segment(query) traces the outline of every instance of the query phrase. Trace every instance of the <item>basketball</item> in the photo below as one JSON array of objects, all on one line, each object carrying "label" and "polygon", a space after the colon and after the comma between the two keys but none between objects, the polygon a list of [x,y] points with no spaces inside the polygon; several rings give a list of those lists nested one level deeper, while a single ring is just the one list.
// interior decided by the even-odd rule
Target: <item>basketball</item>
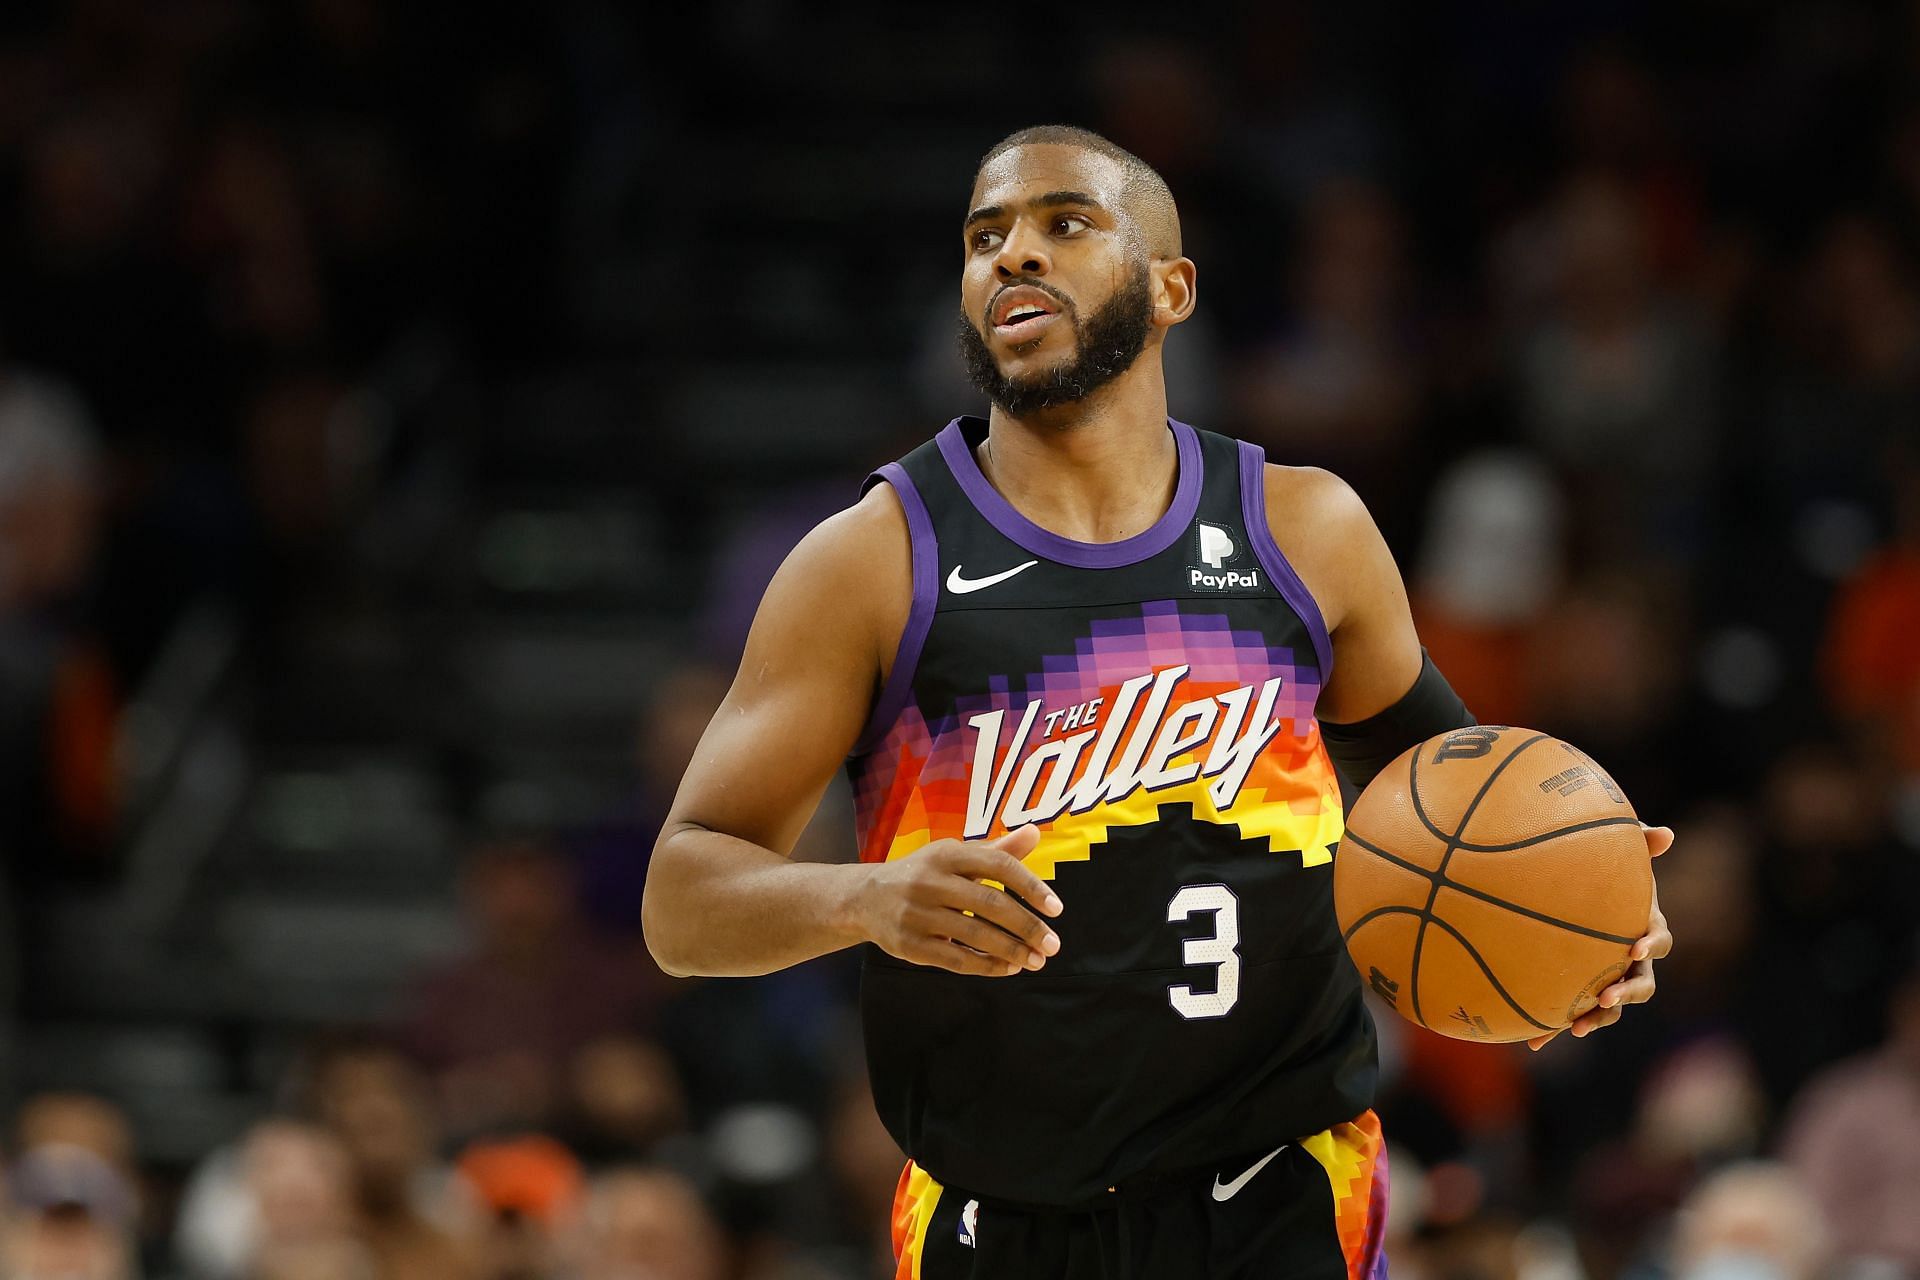
[{"label": "basketball", "polygon": [[1596,1005],[1598,993],[1626,973],[1631,946],[1646,929],[1653,887],[1649,850],[1633,808],[1612,778],[1580,749],[1540,731],[1505,726],[1472,726],[1437,735],[1398,757],[1370,783],[1351,810],[1334,869],[1334,896],[1340,930],[1361,977],[1378,997],[1418,1025],[1456,1038],[1488,1042],[1517,1041],[1561,1029]]}]

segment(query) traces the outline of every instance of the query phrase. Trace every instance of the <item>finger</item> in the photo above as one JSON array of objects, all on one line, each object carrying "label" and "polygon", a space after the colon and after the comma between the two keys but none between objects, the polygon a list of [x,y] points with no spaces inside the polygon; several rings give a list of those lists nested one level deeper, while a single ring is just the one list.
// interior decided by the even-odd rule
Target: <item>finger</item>
[{"label": "finger", "polygon": [[1635,942],[1630,950],[1630,957],[1638,963],[1666,957],[1671,951],[1672,936],[1665,923],[1664,917],[1656,914],[1650,925],[1649,932]]},{"label": "finger", "polygon": [[913,954],[904,957],[917,964],[970,976],[1002,977],[1023,971],[1021,966],[972,950],[964,945],[944,940],[930,940],[922,945],[909,949]]},{"label": "finger", "polygon": [[971,911],[974,915],[990,922],[1044,955],[1057,954],[1060,944],[1057,934],[1009,894],[974,882],[962,880],[956,894],[955,910]]},{"label": "finger", "polygon": [[980,919],[949,911],[946,920],[937,927],[953,940],[1000,961],[1027,969],[1039,969],[1045,958],[1016,937]]},{"label": "finger", "polygon": [[1527,1042],[1530,1049],[1537,1052],[1561,1033],[1561,1029],[1530,1038]]},{"label": "finger", "polygon": [[1571,1024],[1569,1029],[1574,1037],[1581,1038],[1595,1031],[1618,1021],[1624,1011],[1624,1006],[1617,1006],[1612,1008],[1592,1010],[1578,1018]]},{"label": "finger", "polygon": [[1607,987],[1598,995],[1599,1007],[1611,1009],[1624,1004],[1643,1003],[1651,999],[1655,992],[1655,980],[1650,967],[1642,974],[1637,974]]},{"label": "finger", "polygon": [[1038,827],[1029,823],[983,843],[998,848],[1017,859],[1023,858],[1032,852],[1039,844],[1040,834]]},{"label": "finger", "polygon": [[973,847],[976,855],[968,864],[974,875],[998,881],[1050,915],[1060,915],[1060,896],[1021,861],[1041,840],[1041,828],[1026,825],[1018,831],[1011,831],[996,841],[986,841]]},{"label": "finger", "polygon": [[1657,858],[1669,850],[1674,842],[1674,833],[1671,828],[1663,826],[1651,826],[1643,822],[1641,824],[1648,846],[1650,856]]}]

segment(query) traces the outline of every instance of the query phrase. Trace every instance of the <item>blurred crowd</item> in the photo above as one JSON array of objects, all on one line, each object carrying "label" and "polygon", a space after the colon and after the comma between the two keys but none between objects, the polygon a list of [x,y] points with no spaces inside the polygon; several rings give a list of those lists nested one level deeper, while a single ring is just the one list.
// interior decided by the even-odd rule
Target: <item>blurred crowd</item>
[{"label": "blurred crowd", "polygon": [[[1190,42],[1100,11],[1033,76],[1014,58],[927,127],[981,150],[1011,128],[1057,117],[1102,130],[1161,169],[1179,200],[1204,305],[1167,347],[1173,412],[1349,478],[1384,528],[1406,574],[1423,640],[1482,722],[1534,725],[1581,743],[1678,842],[1656,869],[1676,944],[1655,999],[1600,1035],[1528,1053],[1452,1043],[1381,1012],[1395,1275],[1411,1278],[1889,1277],[1920,1274],[1920,104],[1920,8],[1891,4],[1511,6],[1266,5]],[[120,876],[120,716],[189,601],[231,600],[266,663],[290,603],[351,593],[367,547],[411,536],[392,508],[434,484],[404,407],[428,368],[484,403],[495,373],[623,350],[576,216],[619,147],[660,148],[751,88],[731,65],[806,37],[812,15],[783,3],[710,5],[671,38],[613,4],[562,4],[504,19],[482,6],[85,0],[5,7],[0,42],[0,1004],[36,1015],[36,905],[58,886]],[[688,477],[675,500],[711,512],[726,592],[672,604],[685,663],[648,693],[633,788],[600,822],[476,835],[458,877],[468,950],[417,977],[403,1006],[312,1034],[256,1122],[188,1167],[147,1162],[121,1100],[59,1090],[20,1098],[5,1134],[0,1277],[850,1280],[891,1274],[887,1207],[901,1161],[865,1095],[847,955],[756,981],[670,982],[636,936],[646,857],[681,768],[728,678],[749,602],[806,523],[849,498],[872,455],[851,441],[834,472],[738,502],[719,478]],[[872,351],[910,409],[874,431],[905,446],[977,406],[950,348],[954,222],[863,227],[858,190],[829,214],[915,268],[853,285],[892,292],[924,279],[924,315]],[[854,132],[900,108],[851,69],[832,86],[834,117]],[[621,215],[644,240],[702,160],[687,154]],[[832,801],[799,856],[846,858],[845,814]],[[484,452],[442,424],[434,449]],[[969,172],[947,175],[956,223]]]}]

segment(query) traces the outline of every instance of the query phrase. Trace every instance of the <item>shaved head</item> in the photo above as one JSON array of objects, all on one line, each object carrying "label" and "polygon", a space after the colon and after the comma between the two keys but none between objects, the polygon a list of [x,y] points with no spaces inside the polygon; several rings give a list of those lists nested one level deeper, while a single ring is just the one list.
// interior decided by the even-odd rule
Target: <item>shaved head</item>
[{"label": "shaved head", "polygon": [[998,142],[981,158],[975,177],[976,190],[983,174],[1001,155],[1020,146],[1066,146],[1102,156],[1116,163],[1125,175],[1121,192],[1124,206],[1122,211],[1137,230],[1147,254],[1156,259],[1176,259],[1183,254],[1177,206],[1166,183],[1152,166],[1105,137],[1076,125],[1050,124],[1021,129]]}]

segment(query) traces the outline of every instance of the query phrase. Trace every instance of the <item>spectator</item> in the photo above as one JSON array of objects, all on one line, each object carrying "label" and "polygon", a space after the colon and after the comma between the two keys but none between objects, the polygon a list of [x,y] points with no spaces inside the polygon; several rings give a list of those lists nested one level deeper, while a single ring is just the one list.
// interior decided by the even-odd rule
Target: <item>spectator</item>
[{"label": "spectator", "polygon": [[18,1148],[24,1155],[42,1147],[60,1146],[85,1150],[105,1162],[120,1176],[130,1182],[138,1178],[138,1170],[132,1126],[123,1110],[103,1098],[78,1092],[52,1092],[34,1095],[23,1103],[15,1119],[15,1139]]},{"label": "spectator", "polygon": [[1823,657],[1825,681],[1838,711],[1866,729],[1910,774],[1920,774],[1920,645],[1914,642],[1920,634],[1920,460],[1910,460],[1897,474],[1898,518],[1896,539],[1863,561],[1839,589],[1829,617]]},{"label": "spectator", "polygon": [[1697,550],[1701,496],[1695,481],[1708,461],[1717,388],[1713,350],[1703,326],[1669,292],[1656,274],[1641,209],[1616,180],[1589,172],[1565,184],[1545,221],[1547,297],[1543,313],[1522,323],[1513,371],[1523,434],[1555,462],[1580,478],[1581,513],[1574,526],[1600,542],[1592,551],[1607,561]]},{"label": "spectator", "polygon": [[174,1246],[196,1275],[215,1280],[250,1280],[266,1259],[289,1274],[326,1275],[325,1266],[347,1264],[386,1280],[461,1280],[471,1266],[443,1225],[454,1217],[449,1172],[433,1159],[433,1130],[423,1081],[396,1052],[368,1040],[346,1039],[326,1046],[310,1061],[302,1102],[311,1119],[277,1118],[257,1124],[237,1146],[211,1155],[193,1175],[180,1208]]},{"label": "spectator", "polygon": [[550,1138],[532,1135],[471,1144],[457,1159],[458,1175],[470,1197],[472,1211],[466,1218],[465,1244],[479,1263],[479,1280],[546,1280],[557,1266],[564,1237],[571,1231],[581,1207],[584,1179],[579,1163],[567,1149]]},{"label": "spectator", "polygon": [[568,1280],[627,1280],[642,1276],[652,1280],[720,1280],[728,1274],[728,1251],[718,1224],[691,1184],[677,1174],[657,1169],[629,1167],[612,1169],[596,1177],[589,1187],[572,1248],[576,1260],[567,1273]]},{"label": "spectator", "polygon": [[1799,1173],[1823,1211],[1838,1252],[1865,1267],[1875,1263],[1900,1274],[1920,1274],[1920,1136],[1920,966],[1914,966],[1895,990],[1888,1009],[1886,1041],[1874,1052],[1827,1068],[1806,1085],[1785,1123],[1781,1145],[1782,1154]]},{"label": "spectator", "polygon": [[631,1034],[602,1037],[582,1047],[573,1057],[567,1073],[566,1133],[572,1148],[591,1166],[649,1157],[664,1143],[684,1134],[689,1120],[686,1095],[672,1060],[655,1042]]},{"label": "spectator", "polygon": [[468,1263],[442,1224],[448,1217],[448,1171],[435,1159],[437,1128],[428,1085],[417,1068],[395,1049],[370,1041],[347,1041],[324,1050],[313,1067],[312,1111],[337,1139],[347,1157],[357,1230],[383,1280],[427,1280],[464,1275]]},{"label": "spectator", "polygon": [[651,853],[681,778],[712,715],[727,691],[730,676],[718,667],[695,661],[670,672],[649,694],[636,724],[633,742],[637,779],[633,792],[616,812],[568,841],[577,859],[578,893],[582,913],[599,927],[616,936],[639,937],[641,899]]},{"label": "spectator", "polygon": [[1765,781],[1759,880],[1762,938],[1793,938],[1791,950],[1764,944],[1754,950],[1742,980],[1768,995],[1767,1018],[1750,1020],[1749,1035],[1771,1099],[1780,1107],[1819,1066],[1870,1048],[1892,984],[1899,977],[1913,925],[1916,896],[1912,856],[1891,839],[1886,791],[1853,748],[1837,741],[1810,739],[1778,756]]},{"label": "spectator", "polygon": [[103,464],[95,428],[85,407],[70,388],[46,378],[0,367],[0,775],[1,853],[19,890],[58,877],[58,853],[98,856],[114,819],[112,741],[117,679],[83,609],[85,590],[94,571],[104,497]]},{"label": "spectator", "polygon": [[208,1156],[185,1188],[173,1239],[175,1254],[194,1275],[210,1280],[250,1280],[257,1270],[279,1264],[297,1271],[308,1257],[351,1258],[346,1275],[372,1266],[353,1234],[353,1185],[345,1150],[320,1126],[278,1117],[253,1125],[237,1144]]},{"label": "spectator", "polygon": [[455,1134],[473,1134],[492,1127],[543,1124],[556,1114],[568,1060],[594,1038],[642,1024],[663,993],[664,980],[638,945],[606,942],[581,926],[568,862],[548,844],[532,840],[503,840],[480,845],[470,856],[462,875],[462,899],[473,944],[467,955],[423,978],[404,1028],[405,1041],[433,1075],[447,1127]]},{"label": "spectator", "polygon": [[1690,1196],[1678,1215],[1673,1252],[1673,1273],[1677,1280],[1710,1280],[1715,1276],[1768,1275],[1787,1280],[1817,1280],[1829,1260],[1828,1231],[1812,1193],[1789,1168],[1776,1164],[1756,1162],[1731,1166],[1706,1181]]},{"label": "spectator", "polygon": [[1683,605],[1639,572],[1612,572],[1578,579],[1559,595],[1534,630],[1528,655],[1527,698],[1534,724],[1582,746],[1613,774],[1640,811],[1660,815],[1698,797],[1697,783],[1674,777],[1675,748],[1670,743],[1679,709],[1678,695],[1684,675],[1678,656],[1682,647]]},{"label": "spectator", "polygon": [[1410,437],[1425,390],[1425,353],[1410,308],[1402,212],[1389,194],[1375,184],[1349,179],[1328,182],[1318,189],[1307,210],[1295,265],[1290,319],[1276,339],[1248,350],[1238,382],[1233,416],[1276,457],[1327,466],[1351,481],[1380,511],[1391,514],[1405,504],[1414,475],[1401,462],[1417,443]]},{"label": "spectator", "polygon": [[1482,724],[1531,724],[1534,718],[1525,673],[1534,631],[1553,602],[1565,576],[1564,549],[1565,502],[1548,469],[1532,456],[1515,451],[1488,451],[1467,456],[1446,469],[1435,486],[1418,570],[1409,586],[1423,644]]},{"label": "spectator", "polygon": [[43,1276],[90,1280],[133,1280],[137,1273],[137,1227],[141,1209],[130,1129],[123,1114],[105,1101],[82,1094],[43,1094],[28,1100],[16,1120],[16,1139],[20,1154],[4,1178],[9,1201],[0,1230],[1,1275],[29,1278]]},{"label": "spectator", "polygon": [[248,1239],[238,1267],[224,1273],[254,1280],[294,1280],[298,1277],[336,1275],[344,1280],[381,1275],[373,1256],[356,1233],[350,1165],[342,1146],[321,1128],[295,1121],[273,1119],[255,1127],[243,1144],[241,1159]]},{"label": "spectator", "polygon": [[134,1219],[136,1200],[132,1187],[103,1158],[83,1148],[52,1144],[27,1153],[9,1173],[12,1205],[4,1224],[4,1274],[23,1278],[58,1277],[62,1280],[133,1280],[137,1276]]}]

